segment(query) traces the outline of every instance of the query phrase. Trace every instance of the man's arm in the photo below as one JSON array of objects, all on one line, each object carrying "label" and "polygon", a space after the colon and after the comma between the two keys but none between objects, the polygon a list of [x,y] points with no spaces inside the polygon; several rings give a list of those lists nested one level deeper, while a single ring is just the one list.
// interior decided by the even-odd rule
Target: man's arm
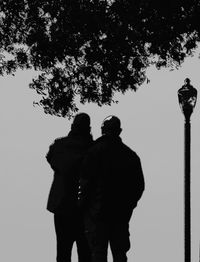
[{"label": "man's arm", "polygon": [[51,168],[55,171],[55,166],[53,165],[53,161],[52,161],[54,153],[54,144],[50,145],[48,153],[46,155],[47,162],[50,164]]},{"label": "man's arm", "polygon": [[127,193],[126,191],[127,202],[127,206],[129,206],[132,210],[136,207],[138,202],[142,196],[143,193],[145,188],[145,185],[143,173],[141,162],[139,157],[134,153],[130,159],[129,165],[127,169],[129,175],[126,183]]},{"label": "man's arm", "polygon": [[143,172],[141,162],[139,157],[137,156],[136,160],[135,171],[135,176],[136,188],[135,187],[136,194],[136,198],[138,202],[140,198],[141,198],[145,188],[145,184]]},{"label": "man's arm", "polygon": [[52,169],[57,173],[59,173],[59,169],[62,167],[63,157],[63,153],[62,144],[61,140],[56,139],[52,145],[50,145],[48,153],[47,152],[46,158]]}]

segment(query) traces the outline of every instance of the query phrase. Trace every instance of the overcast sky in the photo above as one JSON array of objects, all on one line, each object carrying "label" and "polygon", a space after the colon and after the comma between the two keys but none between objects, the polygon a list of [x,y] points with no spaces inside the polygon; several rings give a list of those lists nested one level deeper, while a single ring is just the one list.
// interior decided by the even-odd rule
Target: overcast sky
[{"label": "overcast sky", "polygon": [[[99,136],[101,123],[106,116],[113,114],[121,118],[123,131],[121,136],[124,142],[139,154],[141,159],[146,183],[146,189],[144,194],[133,214],[130,225],[132,247],[128,254],[130,261],[145,262],[143,261],[166,262],[173,261],[182,262],[184,257],[183,224],[183,183],[184,167],[183,163],[184,137],[184,119],[179,107],[177,99],[177,91],[183,84],[186,77],[191,78],[191,84],[199,90],[200,80],[200,62],[197,51],[195,56],[187,59],[180,69],[171,72],[166,69],[158,70],[151,68],[147,71],[151,82],[140,87],[138,91],[115,96],[120,102],[116,105],[100,107],[93,104],[80,105],[80,111],[90,113],[92,124],[92,132],[95,139]],[[26,262],[55,262],[56,244],[53,222],[53,215],[46,210],[46,203],[53,176],[52,172],[46,161],[45,156],[49,146],[56,137],[63,136],[69,132],[71,121],[64,118],[55,117],[44,114],[42,108],[33,107],[33,101],[38,98],[34,90],[29,89],[28,84],[35,73],[29,71],[20,72],[14,77],[0,77],[0,84],[1,91],[0,98],[1,129],[0,142],[0,157],[1,161],[0,170],[1,177],[0,188],[0,205],[1,209],[0,238],[1,248],[0,261],[7,262],[15,261]],[[200,191],[200,163],[199,159],[200,149],[200,97],[192,116],[192,166],[191,170],[192,180],[192,261],[198,261],[200,234],[200,210],[199,203]],[[77,262],[76,249],[74,245],[73,256],[73,262]]]}]

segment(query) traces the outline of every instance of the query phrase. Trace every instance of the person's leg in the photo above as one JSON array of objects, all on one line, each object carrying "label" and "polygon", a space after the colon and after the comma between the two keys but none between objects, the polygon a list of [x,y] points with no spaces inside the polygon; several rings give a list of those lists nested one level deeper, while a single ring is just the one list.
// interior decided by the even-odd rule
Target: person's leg
[{"label": "person's leg", "polygon": [[74,228],[71,224],[71,220],[67,215],[63,214],[55,214],[54,217],[54,221],[56,234],[57,240],[57,262],[71,262],[71,256],[72,248],[74,240],[74,231],[73,233]]},{"label": "person's leg", "polygon": [[107,228],[106,224],[101,221],[94,220],[89,217],[88,219],[87,217],[86,228],[86,232],[85,230],[86,235],[89,245],[91,252],[92,260],[90,261],[95,262],[107,262],[108,239],[108,235]]},{"label": "person's leg", "polygon": [[83,219],[80,213],[77,217],[76,235],[76,241],[78,257],[78,261],[81,262],[91,262],[91,252],[87,238],[86,238],[84,226]]},{"label": "person's leg", "polygon": [[107,257],[108,243],[108,239],[102,233],[102,231],[100,234],[95,232],[89,232],[88,231],[87,236],[91,251],[91,257],[92,257],[91,261],[94,262],[107,262]]},{"label": "person's leg", "polygon": [[114,222],[110,224],[109,230],[110,246],[113,257],[113,262],[127,262],[127,256],[126,254],[127,252],[130,248],[130,244],[129,235],[130,235],[129,231],[129,227],[128,223],[121,222],[117,223],[113,221]]}]

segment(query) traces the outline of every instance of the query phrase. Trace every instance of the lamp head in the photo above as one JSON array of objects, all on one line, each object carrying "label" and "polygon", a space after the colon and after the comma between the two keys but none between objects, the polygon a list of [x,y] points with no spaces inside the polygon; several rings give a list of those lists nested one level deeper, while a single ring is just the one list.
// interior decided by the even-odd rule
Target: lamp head
[{"label": "lamp head", "polygon": [[197,91],[190,83],[190,79],[186,77],[184,85],[178,90],[178,96],[179,104],[184,115],[186,119],[190,119],[190,117],[196,104],[197,96]]}]

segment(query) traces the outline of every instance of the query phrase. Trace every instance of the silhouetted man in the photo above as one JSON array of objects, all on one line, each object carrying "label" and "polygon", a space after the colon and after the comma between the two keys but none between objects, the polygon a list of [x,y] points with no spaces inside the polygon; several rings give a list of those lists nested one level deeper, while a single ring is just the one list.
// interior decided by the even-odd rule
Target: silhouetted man
[{"label": "silhouetted man", "polygon": [[138,200],[140,199],[144,190],[144,179],[140,160],[136,153],[124,144],[119,136],[121,132],[120,121],[116,116],[110,116],[103,121],[102,128],[102,136],[96,140],[94,144],[89,150],[87,155],[84,160],[81,173],[79,199],[81,205],[84,212],[86,233],[92,253],[92,262],[107,262],[107,254],[108,244],[109,242],[114,262],[127,262],[126,252],[130,249],[129,232],[129,223],[133,210],[137,205]]},{"label": "silhouetted man", "polygon": [[57,262],[71,262],[71,254],[73,243],[76,241],[79,262],[90,262],[91,258],[88,243],[85,237],[82,216],[77,204],[78,190],[80,175],[80,168],[83,157],[86,151],[92,143],[92,137],[90,133],[90,119],[88,115],[84,113],[81,113],[76,115],[71,126],[71,130],[67,136],[62,138],[56,139],[54,143],[50,146],[49,151],[46,157],[54,172],[54,179],[51,188],[48,201],[47,208],[49,211],[54,213],[54,220],[57,239]]}]

